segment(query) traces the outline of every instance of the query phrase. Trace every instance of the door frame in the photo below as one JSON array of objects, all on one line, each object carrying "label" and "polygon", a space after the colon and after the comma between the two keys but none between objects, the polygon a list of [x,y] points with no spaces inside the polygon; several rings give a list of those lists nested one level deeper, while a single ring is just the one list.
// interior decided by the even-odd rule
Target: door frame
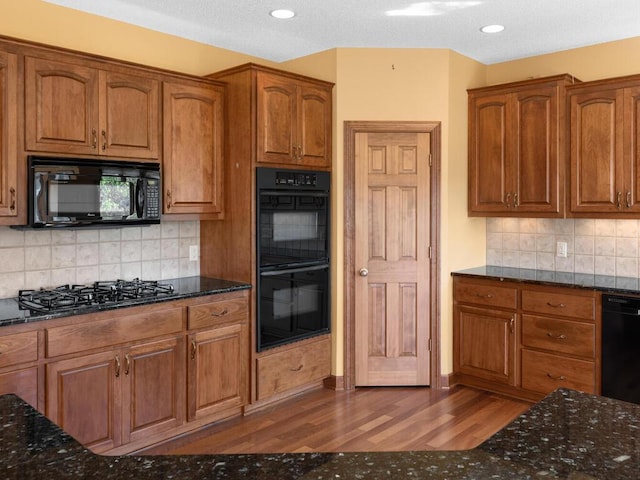
[{"label": "door frame", "polygon": [[382,133],[386,132],[401,133],[430,133],[430,200],[431,212],[430,241],[431,253],[429,273],[430,277],[430,387],[440,390],[442,383],[440,372],[441,355],[440,340],[440,202],[441,152],[441,122],[403,121],[344,121],[344,313],[344,362],[343,383],[345,391],[353,389],[355,380],[355,282],[356,278],[355,251],[355,139],[356,133]]}]

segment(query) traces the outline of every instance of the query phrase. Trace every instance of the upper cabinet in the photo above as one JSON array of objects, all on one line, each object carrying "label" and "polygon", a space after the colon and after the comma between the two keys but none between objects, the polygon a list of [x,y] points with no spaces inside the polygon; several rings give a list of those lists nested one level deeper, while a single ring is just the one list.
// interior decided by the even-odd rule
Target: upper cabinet
[{"label": "upper cabinet", "polygon": [[202,219],[222,218],[223,158],[223,106],[224,87],[207,82],[190,82],[186,81],[163,82],[163,160],[164,214],[187,213],[199,214]]},{"label": "upper cabinet", "polygon": [[313,167],[331,167],[331,88],[306,81],[273,73],[257,72],[257,132],[258,154],[257,162],[262,163],[291,164]]},{"label": "upper cabinet", "polygon": [[17,194],[19,187],[18,183],[19,177],[17,150],[17,90],[18,80],[17,55],[0,51],[0,224],[4,223],[15,224],[19,210],[19,200]]},{"label": "upper cabinet", "polygon": [[143,159],[157,159],[159,155],[159,139],[160,117],[159,109],[160,83],[157,79],[137,75],[133,72],[123,74],[121,69],[110,71],[98,69],[90,64],[84,65],[77,60],[73,63],[60,60],[25,56],[25,150],[45,152],[102,155]]},{"label": "upper cabinet", "polygon": [[564,170],[565,140],[563,124],[565,117],[565,87],[575,81],[569,74],[470,90],[468,92],[469,123],[468,140],[469,170],[468,211],[470,216],[564,217]]},{"label": "upper cabinet", "polygon": [[617,218],[636,217],[640,209],[640,76],[634,76],[587,83],[569,89],[571,154],[570,171],[570,215],[578,217],[606,217]]}]

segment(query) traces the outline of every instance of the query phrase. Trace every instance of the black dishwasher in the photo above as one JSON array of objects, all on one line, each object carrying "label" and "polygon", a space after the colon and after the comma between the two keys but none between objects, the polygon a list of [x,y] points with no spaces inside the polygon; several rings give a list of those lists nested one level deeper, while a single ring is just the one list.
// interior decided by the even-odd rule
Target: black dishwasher
[{"label": "black dishwasher", "polygon": [[640,297],[602,294],[602,395],[608,397],[640,404]]}]

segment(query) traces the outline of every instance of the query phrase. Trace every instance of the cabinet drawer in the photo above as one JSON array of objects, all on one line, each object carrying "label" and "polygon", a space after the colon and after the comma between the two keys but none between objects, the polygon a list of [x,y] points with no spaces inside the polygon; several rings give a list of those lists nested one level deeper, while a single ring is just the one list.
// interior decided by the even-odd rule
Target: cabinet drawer
[{"label": "cabinet drawer", "polygon": [[95,320],[80,324],[56,327],[46,329],[46,357],[52,357],[94,349],[115,346],[120,344],[129,343],[154,337],[182,332],[182,324],[183,310],[180,306],[169,309],[113,318],[114,313],[108,311],[110,317],[103,320]]},{"label": "cabinet drawer", "polygon": [[498,286],[493,284],[481,282],[471,282],[459,280],[454,284],[454,297],[455,301],[463,303],[471,303],[485,306],[498,307],[513,309],[517,309],[517,288],[509,286]]},{"label": "cabinet drawer", "polygon": [[211,302],[205,304],[188,307],[188,329],[194,329],[212,326],[218,324],[232,322],[236,323],[248,320],[248,303],[246,297],[241,298],[229,299]]},{"label": "cabinet drawer", "polygon": [[588,393],[595,393],[595,362],[569,358],[551,354],[532,351],[523,348],[522,353],[522,387],[528,390],[544,393],[549,393],[559,387],[574,389]]},{"label": "cabinet drawer", "polygon": [[526,289],[522,291],[522,310],[549,315],[554,315],[591,320],[595,319],[595,299],[593,295],[587,296],[581,296],[565,293],[557,293],[549,291],[535,291]]},{"label": "cabinet drawer", "polygon": [[312,381],[322,379],[330,375],[330,340],[326,339],[321,341],[282,351],[262,357],[257,359],[258,377],[258,399],[261,400],[275,394],[303,385]]},{"label": "cabinet drawer", "polygon": [[559,319],[524,315],[522,327],[522,344],[529,347],[550,350],[555,352],[593,358],[595,354],[595,325],[591,324]]},{"label": "cabinet drawer", "polygon": [[37,331],[29,332],[4,336],[0,337],[0,367],[5,367],[21,363],[33,361],[37,360],[38,356],[37,341]]}]

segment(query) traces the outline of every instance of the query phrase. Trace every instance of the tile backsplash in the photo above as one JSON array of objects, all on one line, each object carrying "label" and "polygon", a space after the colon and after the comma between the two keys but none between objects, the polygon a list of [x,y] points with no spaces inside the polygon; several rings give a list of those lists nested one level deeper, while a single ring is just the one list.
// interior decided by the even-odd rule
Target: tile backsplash
[{"label": "tile backsplash", "polygon": [[51,230],[14,230],[8,227],[0,227],[0,298],[16,296],[19,289],[30,288],[53,287],[65,284],[87,284],[97,280],[133,279],[158,280],[199,274],[200,262],[189,260],[189,246],[200,244],[199,222],[195,221],[167,222],[158,225],[104,229],[76,230],[57,229]]},{"label": "tile backsplash", "polygon": [[[626,277],[638,277],[640,273],[639,268],[640,220],[574,219],[491,218],[487,218],[487,264],[499,266]],[[557,242],[567,242],[567,257],[557,257],[556,252]]]}]

